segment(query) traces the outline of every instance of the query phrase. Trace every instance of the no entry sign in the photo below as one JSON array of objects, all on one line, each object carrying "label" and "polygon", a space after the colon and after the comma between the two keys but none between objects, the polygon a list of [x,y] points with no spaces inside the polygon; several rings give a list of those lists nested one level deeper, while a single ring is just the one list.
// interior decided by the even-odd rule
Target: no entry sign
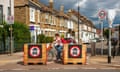
[{"label": "no entry sign", "polygon": [[42,50],[41,45],[30,45],[29,47],[29,51],[28,52],[29,58],[41,58],[42,56]]},{"label": "no entry sign", "polygon": [[69,45],[69,53],[68,51],[69,55],[69,58],[81,58],[82,54],[82,46],[80,45]]}]

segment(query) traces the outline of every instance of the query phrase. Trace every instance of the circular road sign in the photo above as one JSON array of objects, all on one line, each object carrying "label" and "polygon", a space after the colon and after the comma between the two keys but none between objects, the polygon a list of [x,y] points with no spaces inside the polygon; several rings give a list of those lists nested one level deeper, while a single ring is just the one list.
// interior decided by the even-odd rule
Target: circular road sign
[{"label": "circular road sign", "polygon": [[104,10],[100,10],[102,11],[99,11],[98,15],[100,19],[104,19],[106,16],[106,12]]},{"label": "circular road sign", "polygon": [[33,57],[39,57],[40,55],[40,48],[36,46],[32,46],[30,49],[30,56]]},{"label": "circular road sign", "polygon": [[70,56],[75,57],[75,58],[80,56],[80,48],[78,46],[74,46],[70,48]]}]

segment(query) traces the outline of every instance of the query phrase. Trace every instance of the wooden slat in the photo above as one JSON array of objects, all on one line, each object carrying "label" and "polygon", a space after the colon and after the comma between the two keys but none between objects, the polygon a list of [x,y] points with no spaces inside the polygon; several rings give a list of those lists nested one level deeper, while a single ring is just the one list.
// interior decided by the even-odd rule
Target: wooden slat
[{"label": "wooden slat", "polygon": [[47,53],[46,48],[46,44],[42,44],[42,58],[28,58],[28,48],[29,44],[24,44],[24,60],[23,58],[24,62],[24,65],[27,65],[29,63],[38,64],[39,63],[46,64],[47,59],[46,55],[47,57],[46,53],[47,55],[46,51]]},{"label": "wooden slat", "polygon": [[82,58],[68,58],[68,44],[65,44],[63,50],[63,64],[70,64],[68,63],[76,64],[83,63],[81,64],[86,64],[86,45],[82,45]]}]

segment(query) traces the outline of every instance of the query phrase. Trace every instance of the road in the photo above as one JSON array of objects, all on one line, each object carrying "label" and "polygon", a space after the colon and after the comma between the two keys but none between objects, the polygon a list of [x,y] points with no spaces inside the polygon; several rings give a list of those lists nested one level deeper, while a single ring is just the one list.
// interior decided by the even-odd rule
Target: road
[{"label": "road", "polygon": [[51,69],[49,70],[6,70],[0,71],[1,72],[120,72],[120,70],[111,69],[107,70],[109,69]]},{"label": "road", "polygon": [[[107,55],[102,55],[90,56],[90,54],[88,54],[87,60],[87,64],[85,65],[77,64],[79,65],[67,64],[69,65],[64,65],[60,63],[57,63],[53,61],[54,62],[48,62],[47,65],[38,65],[40,64],[36,65],[37,64],[33,65],[35,64],[31,65],[32,64],[25,66],[23,64],[23,52],[19,52],[21,53],[15,53],[15,54],[11,56],[7,55],[0,55],[0,72],[74,72],[72,71],[79,72],[102,72],[100,71],[105,72],[120,72],[120,56],[117,56],[113,59],[112,57],[112,63],[110,64],[107,63]],[[95,45],[98,47],[100,47],[100,43],[97,44],[99,45]]]}]

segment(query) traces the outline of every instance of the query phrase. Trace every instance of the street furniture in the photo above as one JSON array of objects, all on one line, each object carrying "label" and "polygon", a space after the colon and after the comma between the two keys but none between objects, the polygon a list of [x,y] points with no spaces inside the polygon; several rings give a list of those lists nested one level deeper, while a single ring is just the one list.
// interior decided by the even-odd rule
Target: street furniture
[{"label": "street furniture", "polygon": [[24,60],[24,65],[28,65],[29,63],[36,64],[46,64],[47,59],[47,55],[46,44],[24,44],[24,57],[23,62]]},{"label": "street furniture", "polygon": [[64,44],[63,51],[63,64],[86,64],[86,45],[82,44],[83,45],[73,44]]}]

